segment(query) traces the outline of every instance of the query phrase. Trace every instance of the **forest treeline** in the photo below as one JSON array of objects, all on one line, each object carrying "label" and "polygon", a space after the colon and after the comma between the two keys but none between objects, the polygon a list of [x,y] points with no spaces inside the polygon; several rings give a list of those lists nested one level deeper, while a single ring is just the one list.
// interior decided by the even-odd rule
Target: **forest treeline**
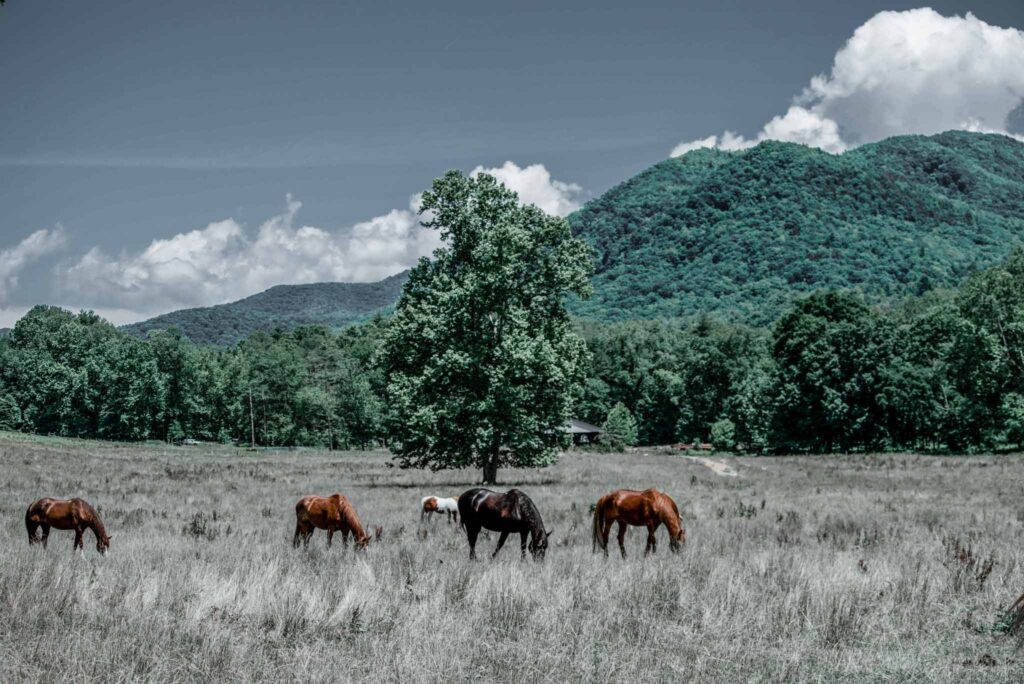
[{"label": "forest treeline", "polygon": [[[885,308],[867,306],[856,294],[816,293],[791,306],[770,328],[759,329],[705,319],[691,324],[651,321],[610,324],[577,322],[591,356],[583,395],[574,415],[600,425],[621,403],[635,421],[637,441],[645,445],[709,440],[721,448],[763,452],[905,449],[961,452],[1019,447],[1024,441],[1024,253],[1018,251],[1000,266],[977,273],[956,290],[932,291]],[[313,326],[275,334],[258,333],[231,347],[197,346],[174,331],[154,332],[145,341],[121,332],[93,314],[37,306],[0,343],[0,428],[56,435],[117,440],[198,440],[273,446],[302,445],[347,448],[386,442],[388,402],[378,354],[389,320],[383,317],[338,331]]]}]

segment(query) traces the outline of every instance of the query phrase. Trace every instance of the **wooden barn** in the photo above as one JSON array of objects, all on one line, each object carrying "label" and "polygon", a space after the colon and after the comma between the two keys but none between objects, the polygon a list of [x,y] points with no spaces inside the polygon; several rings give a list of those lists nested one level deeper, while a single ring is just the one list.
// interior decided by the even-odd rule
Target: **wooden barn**
[{"label": "wooden barn", "polygon": [[572,435],[573,444],[588,444],[597,442],[602,434],[602,430],[598,427],[576,419],[570,419],[565,426],[565,431]]}]

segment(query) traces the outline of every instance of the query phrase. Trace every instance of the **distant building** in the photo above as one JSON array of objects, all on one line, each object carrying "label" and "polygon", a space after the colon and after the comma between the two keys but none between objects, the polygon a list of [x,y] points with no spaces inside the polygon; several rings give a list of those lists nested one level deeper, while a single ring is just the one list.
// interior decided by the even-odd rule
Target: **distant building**
[{"label": "distant building", "polygon": [[703,451],[709,451],[713,450],[713,445],[710,443],[699,443],[696,442],[692,443],[678,443],[669,445],[669,448],[682,451],[698,450]]},{"label": "distant building", "polygon": [[574,419],[570,419],[566,424],[564,430],[572,435],[573,444],[587,444],[594,443],[598,441],[602,431],[599,427]]}]

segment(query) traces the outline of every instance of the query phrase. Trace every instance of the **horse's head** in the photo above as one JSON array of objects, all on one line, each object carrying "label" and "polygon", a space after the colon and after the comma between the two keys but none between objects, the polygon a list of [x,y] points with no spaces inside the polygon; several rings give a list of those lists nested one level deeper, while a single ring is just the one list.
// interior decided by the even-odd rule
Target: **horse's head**
[{"label": "horse's head", "polygon": [[97,536],[96,545],[97,551],[101,554],[105,554],[109,548],[113,535],[106,535],[105,533]]},{"label": "horse's head", "polygon": [[679,553],[685,543],[686,539],[685,528],[680,527],[678,535],[670,539],[670,550],[674,553]]},{"label": "horse's head", "polygon": [[534,560],[540,561],[544,559],[548,545],[549,539],[553,531],[541,529],[535,532],[531,537],[529,548]]},{"label": "horse's head", "polygon": [[380,525],[373,527],[373,538],[369,534],[365,534],[360,538],[356,538],[356,549],[363,549],[367,548],[371,541],[374,540],[380,543],[383,533],[383,529]]}]

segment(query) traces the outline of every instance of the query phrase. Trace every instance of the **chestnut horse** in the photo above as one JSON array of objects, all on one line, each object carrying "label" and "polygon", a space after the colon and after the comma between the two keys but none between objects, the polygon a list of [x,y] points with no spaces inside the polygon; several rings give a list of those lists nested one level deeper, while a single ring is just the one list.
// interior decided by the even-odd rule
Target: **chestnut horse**
[{"label": "chestnut horse", "polygon": [[[81,498],[62,500],[48,497],[37,500],[26,510],[25,521],[30,545],[40,543],[46,549],[50,528],[62,530],[76,530],[73,550],[84,549],[83,534],[85,529],[91,529],[95,535],[97,552],[104,554],[109,547],[112,537],[108,534],[95,509]],[[41,539],[36,536],[37,527],[42,529]]]},{"label": "chestnut horse", "polygon": [[[365,548],[371,539],[362,526],[350,501],[343,495],[336,493],[328,497],[324,497],[312,495],[303,497],[296,503],[296,528],[293,540],[293,546],[298,547],[300,538],[306,548],[315,528],[326,529],[328,534],[327,543],[331,546],[334,532],[341,532],[346,547],[350,533],[354,536],[357,549]],[[381,537],[382,529],[378,526],[375,531],[378,539]]]},{"label": "chestnut horse", "polygon": [[482,488],[474,488],[463,493],[458,499],[458,507],[463,527],[466,531],[470,547],[470,559],[476,559],[475,547],[479,531],[483,528],[501,533],[492,558],[500,551],[510,533],[519,532],[521,539],[521,552],[524,559],[527,548],[527,536],[530,535],[529,550],[535,560],[543,560],[551,532],[545,529],[539,512],[530,497],[515,488],[503,494]]},{"label": "chestnut horse", "polygon": [[677,553],[685,541],[685,535],[677,505],[669,495],[652,488],[642,491],[620,489],[601,497],[596,504],[593,519],[593,552],[599,547],[608,555],[608,540],[611,527],[614,522],[618,522],[618,541],[622,557],[626,558],[624,540],[628,525],[647,527],[648,535],[645,555],[656,552],[656,542],[655,531],[662,523],[668,528],[671,552]]}]

